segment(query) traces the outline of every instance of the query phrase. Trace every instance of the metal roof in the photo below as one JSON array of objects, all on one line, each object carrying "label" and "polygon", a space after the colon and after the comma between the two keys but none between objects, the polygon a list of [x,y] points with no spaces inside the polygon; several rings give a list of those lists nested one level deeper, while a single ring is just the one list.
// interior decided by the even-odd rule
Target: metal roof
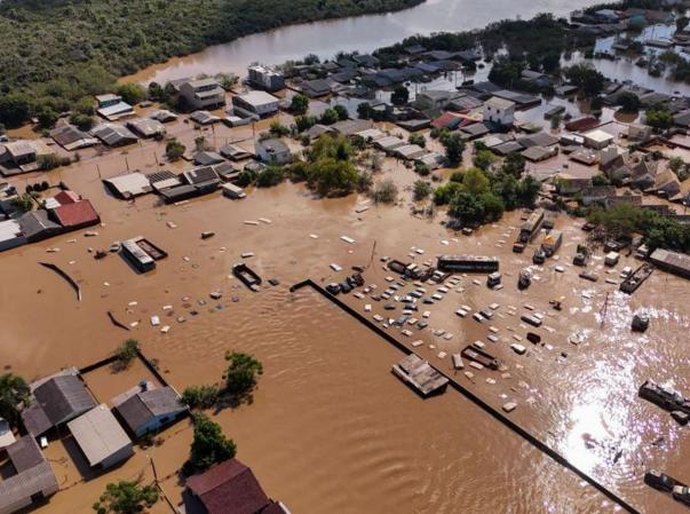
[{"label": "metal roof", "polygon": [[171,387],[162,387],[139,392],[128,399],[115,408],[130,429],[134,432],[136,432],[153,418],[156,417],[176,414],[186,409],[180,402],[178,394]]},{"label": "metal roof", "polygon": [[124,198],[129,198],[145,194],[151,192],[151,187],[149,179],[143,174],[138,172],[128,174],[109,178],[104,180],[104,182],[111,186],[118,194]]},{"label": "metal roof", "polygon": [[132,442],[114,416],[104,403],[68,423],[70,431],[92,467],[97,465],[132,444]]}]

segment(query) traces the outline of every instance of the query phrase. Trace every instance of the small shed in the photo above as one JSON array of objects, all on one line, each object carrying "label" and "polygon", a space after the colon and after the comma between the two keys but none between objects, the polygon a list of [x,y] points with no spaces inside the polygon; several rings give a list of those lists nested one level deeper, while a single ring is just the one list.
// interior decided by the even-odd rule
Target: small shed
[{"label": "small shed", "polygon": [[114,416],[104,403],[68,423],[68,427],[78,445],[91,467],[104,470],[110,468],[132,456],[134,452],[132,442]]},{"label": "small shed", "polygon": [[597,149],[602,149],[606,147],[611,144],[614,140],[614,136],[607,132],[601,129],[595,129],[584,134],[584,143],[586,147]]},{"label": "small shed", "polygon": [[176,391],[170,387],[155,388],[149,382],[144,382],[119,403],[115,405],[115,412],[123,421],[126,428],[137,438],[141,437],[149,433],[157,431],[179,419],[186,413],[187,409],[182,403]]},{"label": "small shed", "polygon": [[109,178],[102,181],[114,195],[121,199],[126,200],[149,193],[152,189],[149,179],[143,174],[139,172],[136,172]]}]

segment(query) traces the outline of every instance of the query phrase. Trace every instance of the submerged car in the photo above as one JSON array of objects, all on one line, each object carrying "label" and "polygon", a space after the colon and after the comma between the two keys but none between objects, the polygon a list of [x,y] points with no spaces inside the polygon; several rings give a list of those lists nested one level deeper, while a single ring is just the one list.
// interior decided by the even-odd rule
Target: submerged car
[{"label": "submerged car", "polygon": [[663,473],[653,469],[646,472],[644,478],[644,482],[651,487],[658,490],[668,492],[672,492],[676,485],[676,481],[672,478],[664,473]]}]

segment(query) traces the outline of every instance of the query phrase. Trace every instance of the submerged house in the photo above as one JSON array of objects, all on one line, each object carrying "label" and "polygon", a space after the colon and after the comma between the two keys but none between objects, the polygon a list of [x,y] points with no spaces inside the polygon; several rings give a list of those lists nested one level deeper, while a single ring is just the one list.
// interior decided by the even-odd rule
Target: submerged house
[{"label": "submerged house", "polygon": [[26,436],[0,450],[0,462],[5,455],[10,463],[11,470],[4,466],[5,471],[0,481],[0,514],[10,514],[29,507],[34,503],[45,499],[59,491],[59,484],[50,464],[45,458],[34,438],[30,436]]},{"label": "submerged house", "polygon": [[284,505],[269,498],[264,491],[250,468],[234,458],[211,467],[206,472],[189,477],[186,482],[187,490],[185,496],[185,505],[188,512],[195,512],[209,514],[290,514]]},{"label": "submerged house", "polygon": [[114,121],[120,118],[134,114],[133,107],[124,101],[121,96],[113,94],[104,94],[96,96],[96,100],[98,104],[97,113],[102,117],[109,121]]},{"label": "submerged house", "polygon": [[92,469],[101,470],[109,469],[130,457],[134,452],[132,442],[114,416],[105,404],[101,404],[68,423],[68,427],[78,446]]},{"label": "submerged house", "polygon": [[152,384],[145,381],[132,391],[125,393],[124,397],[114,400],[115,405],[114,409],[116,414],[123,422],[125,426],[135,438],[140,438],[149,433],[155,432],[176,421],[186,415],[187,409],[174,389],[170,387],[155,388]]},{"label": "submerged house", "polygon": [[86,387],[77,370],[73,368],[30,384],[30,388],[32,392],[32,401],[29,407],[23,410],[21,414],[23,423],[27,431],[34,437],[39,437],[54,428],[65,424],[96,406],[96,402]]},{"label": "submerged house", "polygon": [[195,80],[187,80],[179,85],[179,91],[181,96],[185,99],[191,110],[213,109],[221,107],[225,105],[225,92],[217,81],[212,78]]},{"label": "submerged house", "polygon": [[49,216],[56,222],[66,229],[71,230],[77,230],[91,226],[96,225],[100,223],[100,217],[89,200],[83,199],[77,202],[65,204],[49,211]]},{"label": "submerged house", "polygon": [[282,141],[278,139],[268,139],[256,142],[255,151],[257,156],[261,161],[269,163],[284,164],[288,163],[292,159],[292,155],[288,146]]}]

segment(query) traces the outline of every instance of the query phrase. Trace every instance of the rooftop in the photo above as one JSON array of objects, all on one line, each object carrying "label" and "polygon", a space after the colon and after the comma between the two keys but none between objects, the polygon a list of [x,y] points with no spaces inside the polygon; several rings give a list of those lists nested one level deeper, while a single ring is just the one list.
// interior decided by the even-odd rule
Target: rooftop
[{"label": "rooftop", "polygon": [[70,431],[92,467],[97,465],[131,445],[131,441],[112,413],[104,403],[87,412],[67,424]]}]

